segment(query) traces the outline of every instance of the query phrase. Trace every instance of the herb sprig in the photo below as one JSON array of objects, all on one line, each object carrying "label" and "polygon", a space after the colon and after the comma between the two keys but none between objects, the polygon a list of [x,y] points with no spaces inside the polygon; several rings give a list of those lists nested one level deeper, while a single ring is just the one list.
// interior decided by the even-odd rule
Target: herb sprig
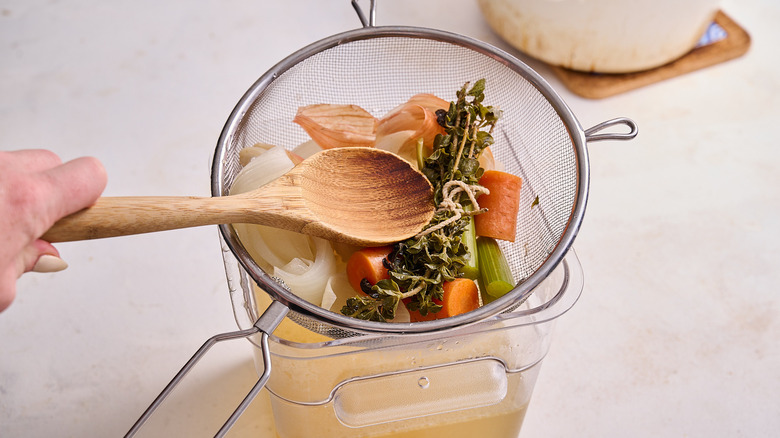
[{"label": "herb sprig", "polygon": [[[361,288],[366,295],[349,298],[342,310],[343,314],[364,320],[383,321],[394,318],[397,307],[404,299],[410,311],[418,311],[422,316],[438,312],[442,307],[433,300],[441,300],[443,296],[442,283],[459,277],[470,256],[463,238],[463,233],[469,221],[469,217],[463,217],[431,232],[397,243],[385,262],[390,278],[372,285],[366,280],[361,283]],[[422,172],[434,186],[434,202],[438,207],[444,198],[444,185],[451,181],[460,181],[470,186],[477,184],[484,171],[480,166],[478,159],[484,149],[493,143],[492,131],[501,114],[499,109],[483,105],[485,86],[485,79],[479,79],[470,89],[468,82],[456,93],[457,101],[451,102],[448,110],[441,109],[436,112],[438,124],[444,128],[445,134],[436,136],[431,155],[426,158]],[[452,219],[454,214],[452,210],[438,209],[427,228],[433,228],[437,225]],[[457,201],[465,207],[471,204],[466,194],[460,193]]]}]

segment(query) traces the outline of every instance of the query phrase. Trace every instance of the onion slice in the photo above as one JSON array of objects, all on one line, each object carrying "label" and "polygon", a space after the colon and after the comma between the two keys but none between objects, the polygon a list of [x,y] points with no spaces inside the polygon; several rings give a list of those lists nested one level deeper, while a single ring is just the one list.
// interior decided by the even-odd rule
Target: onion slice
[{"label": "onion slice", "polygon": [[284,266],[274,268],[274,276],[281,278],[294,294],[320,307],[324,291],[330,277],[335,272],[336,264],[335,255],[329,241],[319,238],[309,238],[314,242],[316,255],[314,259],[295,258]]},{"label": "onion slice", "polygon": [[357,105],[319,104],[315,104],[299,108],[293,121],[301,126],[314,141],[324,149],[343,147],[373,147],[375,142],[377,121],[375,117]]},{"label": "onion slice", "polygon": [[446,110],[450,103],[431,94],[417,94],[404,103],[394,108],[378,121],[376,135],[376,147],[391,151],[403,157],[413,156],[418,139],[423,137],[423,145],[430,154],[432,150],[434,140],[437,134],[444,134],[446,130],[438,124],[436,111],[440,109]]}]

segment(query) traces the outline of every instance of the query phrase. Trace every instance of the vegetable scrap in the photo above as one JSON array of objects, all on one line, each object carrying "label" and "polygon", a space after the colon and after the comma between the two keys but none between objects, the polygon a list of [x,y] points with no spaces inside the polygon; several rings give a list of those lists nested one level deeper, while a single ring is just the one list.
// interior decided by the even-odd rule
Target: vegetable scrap
[{"label": "vegetable scrap", "polygon": [[522,179],[514,174],[492,170],[487,170],[479,180],[479,184],[487,189],[487,193],[479,198],[480,205],[487,210],[475,218],[476,233],[481,236],[487,236],[507,241],[514,242],[516,230],[516,220],[519,209],[520,195],[522,184]]},{"label": "vegetable scrap", "polygon": [[437,123],[445,130],[434,137],[431,153],[423,161],[421,170],[434,186],[434,201],[438,207],[428,227],[412,239],[397,244],[387,259],[389,277],[361,290],[366,294],[348,299],[342,310],[344,315],[381,321],[393,319],[397,307],[402,300],[415,321],[424,319],[430,314],[438,314],[444,307],[444,284],[463,277],[463,269],[478,256],[474,248],[469,249],[470,236],[465,236],[470,229],[471,218],[485,212],[479,205],[477,198],[490,192],[478,183],[486,171],[480,166],[479,157],[493,142],[492,131],[501,114],[497,108],[483,105],[485,80],[481,78],[470,89],[466,83],[456,94],[458,100],[450,103],[448,109],[439,108],[435,111]]},{"label": "vegetable scrap", "polygon": [[[262,145],[242,151],[241,164],[245,166],[236,179],[233,189],[245,190],[252,184],[263,184],[281,175],[286,169],[319,150],[336,147],[376,147],[395,153],[419,169],[433,185],[436,210],[431,222],[416,236],[391,246],[372,248],[355,248],[294,233],[281,234],[253,225],[236,225],[237,232],[252,256],[267,272],[284,280],[293,292],[313,303],[355,318],[376,321],[427,321],[455,316],[471,311],[498,298],[514,288],[512,273],[497,240],[514,241],[522,178],[506,172],[492,154],[493,130],[502,115],[500,109],[484,104],[486,80],[480,79],[457,90],[455,101],[449,102],[431,94],[416,94],[378,119],[357,105],[316,104],[299,108],[294,120],[312,139],[289,151],[277,146]],[[258,177],[253,167],[269,172]],[[271,161],[260,165],[257,160]]]}]

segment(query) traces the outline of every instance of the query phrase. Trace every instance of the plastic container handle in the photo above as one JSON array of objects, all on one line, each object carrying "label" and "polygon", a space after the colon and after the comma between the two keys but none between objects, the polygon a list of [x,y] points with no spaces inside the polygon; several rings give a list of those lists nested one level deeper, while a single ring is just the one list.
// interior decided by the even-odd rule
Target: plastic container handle
[{"label": "plastic container handle", "polygon": [[[638,129],[637,125],[633,120],[624,117],[620,117],[600,123],[584,131],[587,142],[593,142],[607,140],[630,140],[636,137],[638,133]],[[606,129],[618,125],[624,125],[629,127],[629,133],[606,133],[600,134],[598,133]]]},{"label": "plastic container handle", "polygon": [[251,390],[214,437],[224,437],[229,430],[265,385],[270,376],[271,368],[270,352],[268,342],[269,333],[272,333],[288,313],[289,308],[277,301],[273,301],[266,311],[260,316],[252,327],[248,329],[220,334],[214,336],[205,342],[183,367],[140,417],[124,437],[133,437],[148,419],[186,375],[214,344],[222,341],[243,338],[259,333],[261,334],[261,348],[264,366],[263,373]]}]

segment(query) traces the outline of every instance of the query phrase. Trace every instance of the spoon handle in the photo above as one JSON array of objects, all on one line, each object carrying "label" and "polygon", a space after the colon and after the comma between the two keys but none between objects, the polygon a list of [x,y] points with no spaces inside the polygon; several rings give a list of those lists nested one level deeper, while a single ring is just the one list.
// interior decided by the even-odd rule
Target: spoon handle
[{"label": "spoon handle", "polygon": [[246,201],[238,197],[102,197],[92,206],[63,218],[57,222],[43,235],[42,239],[51,242],[61,242],[94,239],[209,225],[240,222],[246,218]]}]

